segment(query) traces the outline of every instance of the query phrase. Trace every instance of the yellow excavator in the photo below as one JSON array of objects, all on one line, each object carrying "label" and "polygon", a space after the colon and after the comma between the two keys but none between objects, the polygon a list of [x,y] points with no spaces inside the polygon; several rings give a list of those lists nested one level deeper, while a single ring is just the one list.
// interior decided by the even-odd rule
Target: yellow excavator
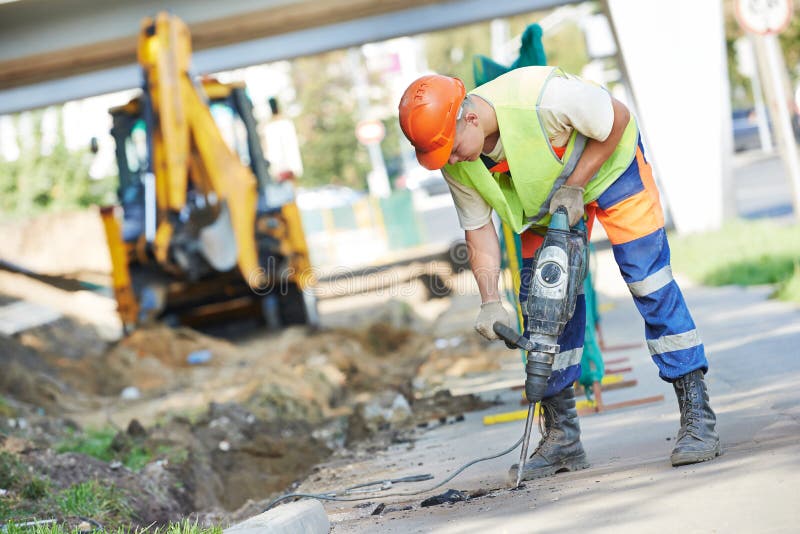
[{"label": "yellow excavator", "polygon": [[194,326],[240,318],[259,318],[272,329],[292,324],[316,324],[318,320],[309,255],[292,182],[272,180],[260,143],[251,103],[243,83],[223,83],[208,77],[196,82],[190,75],[191,42],[188,27],[174,15],[162,13],[142,21],[138,44],[138,61],[142,68],[143,92],[123,106],[110,109],[119,172],[118,205],[100,209],[112,259],[114,292],[125,331],[154,320]]}]

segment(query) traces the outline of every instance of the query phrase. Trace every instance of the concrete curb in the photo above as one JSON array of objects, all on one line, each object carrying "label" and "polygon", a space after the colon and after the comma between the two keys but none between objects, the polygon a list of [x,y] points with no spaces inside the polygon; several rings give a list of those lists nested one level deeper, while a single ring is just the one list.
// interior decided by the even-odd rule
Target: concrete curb
[{"label": "concrete curb", "polygon": [[330,530],[330,522],[321,503],[316,500],[302,500],[277,507],[232,526],[224,530],[222,534],[327,534]]}]

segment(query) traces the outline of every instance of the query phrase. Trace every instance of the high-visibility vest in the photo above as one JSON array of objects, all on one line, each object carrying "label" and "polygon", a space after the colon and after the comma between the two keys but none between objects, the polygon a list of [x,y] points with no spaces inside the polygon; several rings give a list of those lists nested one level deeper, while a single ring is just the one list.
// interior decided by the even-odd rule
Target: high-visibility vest
[{"label": "high-visibility vest", "polygon": [[[503,221],[518,234],[531,225],[545,226],[550,222],[549,205],[552,195],[571,175],[585,147],[587,138],[574,129],[562,157],[557,156],[542,125],[538,115],[538,107],[544,88],[552,76],[565,75],[556,67],[535,66],[515,69],[471,91],[470,94],[482,97],[494,107],[500,135],[510,172],[490,172],[482,160],[468,161],[445,165],[444,169],[454,180],[477,190]],[[588,203],[597,199],[628,167],[634,158],[639,134],[635,119],[632,115],[615,150],[585,187],[584,202]]]}]

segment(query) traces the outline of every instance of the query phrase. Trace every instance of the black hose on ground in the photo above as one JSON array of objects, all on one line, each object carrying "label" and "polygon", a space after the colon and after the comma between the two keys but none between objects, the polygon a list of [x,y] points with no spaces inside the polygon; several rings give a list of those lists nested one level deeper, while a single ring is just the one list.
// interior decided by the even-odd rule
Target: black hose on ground
[{"label": "black hose on ground", "polygon": [[[281,496],[275,499],[269,503],[265,510],[266,511],[270,509],[278,503],[288,499],[297,498],[312,498],[320,500],[343,502],[348,502],[374,499],[380,497],[414,496],[432,491],[444,485],[452,480],[468,468],[478,463],[501,457],[511,452],[515,449],[522,443],[524,436],[522,436],[510,447],[498,453],[488,456],[475,459],[463,465],[452,474],[440,482],[428,488],[409,492],[401,492],[374,494],[368,496],[356,497],[337,497],[337,492],[328,492],[315,494],[305,493],[292,493]],[[375,484],[376,483],[369,483],[367,484],[360,484],[338,492],[346,494],[348,490]],[[397,479],[397,481],[412,481],[407,479]]]}]

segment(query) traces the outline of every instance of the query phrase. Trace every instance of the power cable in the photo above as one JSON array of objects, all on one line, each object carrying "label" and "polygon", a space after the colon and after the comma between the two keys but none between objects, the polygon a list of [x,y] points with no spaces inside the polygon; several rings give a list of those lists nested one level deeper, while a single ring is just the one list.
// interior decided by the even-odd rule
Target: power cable
[{"label": "power cable", "polygon": [[[380,497],[414,496],[432,491],[448,483],[472,465],[501,457],[511,452],[521,444],[525,436],[523,435],[512,446],[498,453],[489,456],[477,458],[463,465],[453,473],[440,482],[428,488],[409,492],[400,492],[377,494],[359,497],[338,497],[337,492],[313,493],[289,493],[275,499],[268,504],[265,511],[270,509],[281,501],[294,498],[311,498],[328,501],[350,502],[374,499]],[[419,475],[405,478],[356,485],[339,492],[346,495],[351,490],[381,483],[407,482],[432,479],[429,475]]]}]

